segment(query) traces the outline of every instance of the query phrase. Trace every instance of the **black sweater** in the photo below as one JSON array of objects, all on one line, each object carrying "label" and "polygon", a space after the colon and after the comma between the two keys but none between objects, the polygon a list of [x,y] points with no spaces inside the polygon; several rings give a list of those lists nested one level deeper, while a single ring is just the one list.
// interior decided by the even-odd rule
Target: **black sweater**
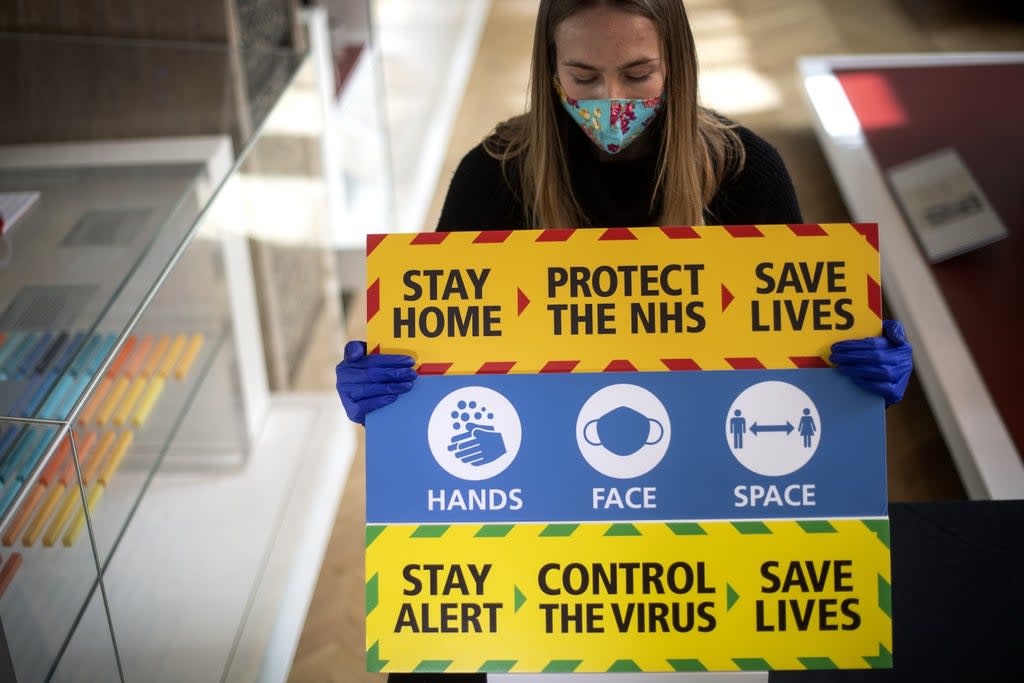
[{"label": "black sweater", "polygon": [[[656,154],[635,160],[602,162],[593,153],[593,145],[574,124],[568,128],[568,155],[574,192],[592,227],[635,227],[656,225],[660,206],[651,211],[650,202],[656,176]],[[792,183],[781,157],[771,145],[748,129],[739,126],[737,131],[746,151],[746,162],[741,172],[726,177],[709,206],[709,224],[746,224],[802,223],[802,218]],[[508,183],[503,176],[501,164],[478,145],[462,159],[452,179],[437,227],[438,231],[457,231],[522,228],[527,224],[518,179],[513,172]],[[647,134],[660,134],[653,125]]]}]

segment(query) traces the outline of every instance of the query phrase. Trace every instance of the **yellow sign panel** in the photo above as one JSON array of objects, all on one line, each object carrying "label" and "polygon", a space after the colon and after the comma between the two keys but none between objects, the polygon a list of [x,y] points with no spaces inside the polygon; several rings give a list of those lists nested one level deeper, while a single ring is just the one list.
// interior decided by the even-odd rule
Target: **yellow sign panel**
[{"label": "yellow sign panel", "polygon": [[527,672],[672,671],[891,667],[891,611],[888,519],[839,520],[608,524],[430,525],[369,526],[367,530],[367,664],[370,671]]},{"label": "yellow sign panel", "polygon": [[877,226],[871,224],[706,227],[505,231],[372,235],[367,239],[369,348],[413,355],[427,374],[574,372],[823,367],[833,341],[879,335],[881,307]]}]

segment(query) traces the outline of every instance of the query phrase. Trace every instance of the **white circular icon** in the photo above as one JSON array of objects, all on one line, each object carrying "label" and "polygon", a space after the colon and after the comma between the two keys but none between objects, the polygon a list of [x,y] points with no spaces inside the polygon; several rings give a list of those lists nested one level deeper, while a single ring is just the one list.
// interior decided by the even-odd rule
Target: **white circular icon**
[{"label": "white circular icon", "polygon": [[661,461],[668,449],[671,436],[671,425],[666,409],[654,394],[639,386],[628,384],[617,384],[603,388],[591,396],[582,407],[577,418],[576,437],[581,454],[594,469],[607,476],[619,479],[635,478],[650,471]]},{"label": "white circular icon", "polygon": [[519,416],[513,405],[501,394],[491,389],[478,386],[462,387],[450,393],[441,400],[432,412],[428,425],[428,441],[432,455],[440,466],[451,475],[466,480],[483,480],[496,476],[507,468],[517,455],[521,443],[522,431]]},{"label": "white circular icon", "polygon": [[743,466],[755,473],[767,476],[780,476],[790,474],[805,465],[814,455],[821,437],[821,419],[815,405],[808,395],[796,386],[781,381],[766,381],[751,386],[739,394],[730,407],[725,419],[725,437],[732,453]]}]

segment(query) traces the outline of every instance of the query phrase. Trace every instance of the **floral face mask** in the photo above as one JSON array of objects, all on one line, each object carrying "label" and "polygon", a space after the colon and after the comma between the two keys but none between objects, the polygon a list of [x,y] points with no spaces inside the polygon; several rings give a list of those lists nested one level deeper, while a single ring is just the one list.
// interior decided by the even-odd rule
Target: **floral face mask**
[{"label": "floral face mask", "polygon": [[663,94],[647,99],[600,99],[578,100],[567,97],[556,76],[554,86],[564,108],[593,142],[603,150],[610,154],[616,154],[624,149],[636,139],[648,126],[661,107],[664,98]]}]

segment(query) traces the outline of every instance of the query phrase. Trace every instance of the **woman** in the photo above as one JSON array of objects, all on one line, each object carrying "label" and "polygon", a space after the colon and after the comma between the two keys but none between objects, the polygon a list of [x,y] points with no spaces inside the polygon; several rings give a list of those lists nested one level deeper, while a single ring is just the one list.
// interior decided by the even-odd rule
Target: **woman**
[{"label": "woman", "polygon": [[[529,112],[498,125],[494,133],[464,157],[452,180],[437,228],[443,231],[569,227],[802,223],[792,182],[777,151],[756,135],[697,104],[697,61],[692,35],[681,0],[541,0],[534,37]],[[368,412],[390,403],[411,388],[415,376],[409,356],[382,354],[367,356],[364,342],[350,342],[337,369],[337,388],[349,418],[362,424]],[[911,351],[898,321],[885,321],[883,337],[841,342],[832,347],[831,361],[861,386],[884,397],[888,405],[901,399],[911,372]]]},{"label": "woman", "polygon": [[[452,180],[437,230],[445,231],[580,226],[605,227],[660,225],[802,223],[790,176],[776,150],[755,134],[697,105],[697,63],[692,34],[681,0],[541,0],[534,38],[529,112],[499,125],[494,133],[464,157]],[[911,350],[899,321],[884,321],[882,337],[835,343],[830,360],[861,387],[883,396],[888,406],[902,399],[912,369]],[[337,369],[337,389],[349,418],[363,424],[366,413],[388,404],[411,387],[415,374],[411,357],[386,354],[367,356],[363,342],[350,342]]]},{"label": "woman", "polygon": [[791,181],[777,152],[761,138],[697,105],[697,57],[684,9],[679,0],[639,0],[624,2],[584,2],[553,0],[541,3],[535,34],[529,112],[497,126],[495,133],[465,157],[454,175],[439,223],[440,230],[671,225],[703,225],[802,222]]}]

